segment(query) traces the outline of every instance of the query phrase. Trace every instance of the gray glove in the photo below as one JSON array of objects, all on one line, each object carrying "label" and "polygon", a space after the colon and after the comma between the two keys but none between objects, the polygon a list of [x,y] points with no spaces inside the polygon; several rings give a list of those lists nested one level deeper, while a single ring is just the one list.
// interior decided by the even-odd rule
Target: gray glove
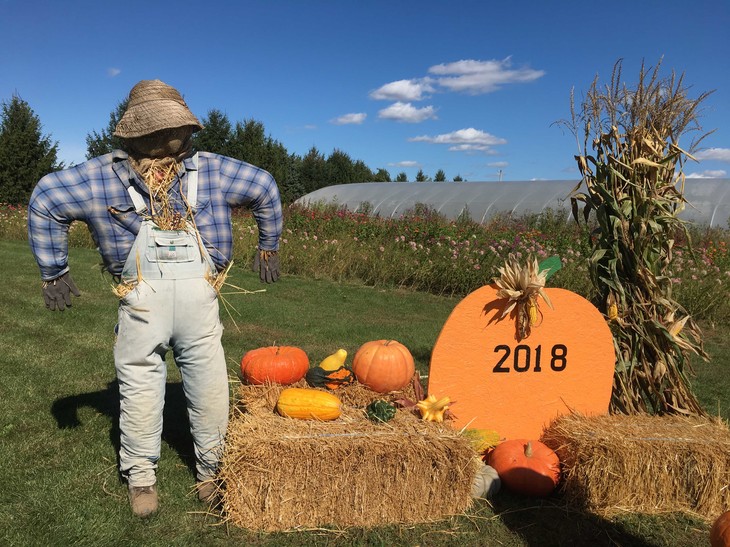
[{"label": "gray glove", "polygon": [[257,249],[254,256],[252,270],[259,273],[261,282],[269,283],[276,282],[280,276],[278,251],[266,251]]},{"label": "gray glove", "polygon": [[78,298],[81,294],[71,277],[69,272],[67,272],[56,279],[49,281],[44,281],[42,285],[42,291],[46,306],[49,310],[54,311],[58,310],[63,311],[67,307],[71,307],[71,293]]}]

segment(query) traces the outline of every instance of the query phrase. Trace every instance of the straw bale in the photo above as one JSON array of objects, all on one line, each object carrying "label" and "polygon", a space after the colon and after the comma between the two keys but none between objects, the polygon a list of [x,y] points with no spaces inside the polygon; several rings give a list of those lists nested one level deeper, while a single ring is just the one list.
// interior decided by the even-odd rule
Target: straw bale
[{"label": "straw bale", "polygon": [[447,425],[421,421],[408,410],[399,410],[394,419],[384,424],[376,424],[368,420],[363,409],[372,400],[382,398],[392,400],[402,397],[404,393],[377,394],[360,385],[343,386],[335,392],[343,403],[343,414],[334,421],[298,420],[280,416],[273,410],[282,386],[239,386],[239,401],[233,408],[219,477],[222,482],[221,498],[226,519],[237,526],[262,531],[277,531],[308,528],[362,526],[433,521],[464,512],[471,503],[471,487],[480,463],[468,439]]},{"label": "straw bale", "polygon": [[684,512],[710,520],[730,507],[730,430],[721,419],[679,416],[615,415],[587,417],[575,414],[558,417],[544,432],[542,440],[557,453],[563,466],[563,490],[566,500],[600,514],[609,515],[625,511],[653,514],[672,512]]}]

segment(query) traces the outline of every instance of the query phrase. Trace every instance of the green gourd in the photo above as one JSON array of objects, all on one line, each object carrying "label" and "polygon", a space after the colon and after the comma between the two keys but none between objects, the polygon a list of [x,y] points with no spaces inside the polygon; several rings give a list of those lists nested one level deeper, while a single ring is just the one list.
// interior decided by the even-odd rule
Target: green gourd
[{"label": "green gourd", "polygon": [[306,381],[310,386],[330,389],[335,390],[342,386],[354,383],[354,377],[352,371],[348,368],[344,366],[338,368],[334,370],[327,370],[319,366],[309,368],[305,376]]},{"label": "green gourd", "polygon": [[387,422],[395,416],[396,412],[396,408],[393,404],[381,399],[373,401],[366,407],[366,414],[369,419],[374,422]]}]

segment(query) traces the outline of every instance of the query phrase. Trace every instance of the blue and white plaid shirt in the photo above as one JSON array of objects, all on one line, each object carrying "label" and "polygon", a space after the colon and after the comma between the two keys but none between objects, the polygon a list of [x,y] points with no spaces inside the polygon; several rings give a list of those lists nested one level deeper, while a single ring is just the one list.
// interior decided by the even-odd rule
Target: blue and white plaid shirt
[{"label": "blue and white plaid shirt", "polygon": [[[68,271],[68,228],[73,221],[81,221],[87,224],[102,256],[106,269],[113,275],[120,275],[124,264],[141,225],[141,219],[136,212],[127,188],[131,184],[138,190],[149,207],[149,194],[130,166],[125,152],[117,150],[71,168],[49,174],[39,181],[32,194],[28,210],[28,230],[31,249],[39,265],[43,280],[53,280]],[[259,229],[259,249],[276,251],[282,228],[282,211],[278,187],[269,173],[248,163],[216,154],[200,152],[198,156],[198,191],[194,219],[204,243],[217,267],[221,270],[231,261],[233,249],[231,207],[242,206],[250,207]],[[186,170],[171,189],[171,201],[184,216],[185,206],[179,192],[187,193],[187,171],[195,168],[192,159],[185,159],[184,163]]]}]

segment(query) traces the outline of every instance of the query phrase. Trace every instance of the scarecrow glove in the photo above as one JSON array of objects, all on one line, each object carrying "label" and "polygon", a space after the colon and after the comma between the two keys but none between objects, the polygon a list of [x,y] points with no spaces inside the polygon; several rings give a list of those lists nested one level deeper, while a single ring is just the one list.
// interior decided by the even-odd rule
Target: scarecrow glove
[{"label": "scarecrow glove", "polygon": [[81,294],[76,286],[69,272],[67,272],[56,279],[49,281],[44,281],[42,285],[42,291],[46,306],[49,310],[54,311],[58,310],[63,311],[67,307],[71,307],[71,293],[78,298]]},{"label": "scarecrow glove", "polygon": [[252,271],[260,273],[259,275],[261,282],[270,283],[276,282],[279,278],[279,257],[277,251],[266,251],[257,249],[254,256]]}]

